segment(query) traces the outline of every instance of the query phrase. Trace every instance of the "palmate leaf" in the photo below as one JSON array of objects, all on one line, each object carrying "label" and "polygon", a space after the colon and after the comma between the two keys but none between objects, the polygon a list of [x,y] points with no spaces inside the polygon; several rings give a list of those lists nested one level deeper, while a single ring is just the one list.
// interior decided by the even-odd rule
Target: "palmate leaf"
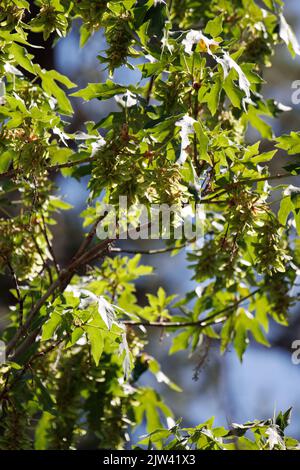
[{"label": "palmate leaf", "polygon": [[2,173],[6,172],[9,168],[10,164],[16,155],[16,152],[12,150],[8,150],[1,153],[0,158],[0,172]]},{"label": "palmate leaf", "polygon": [[24,69],[33,74],[35,74],[35,70],[33,65],[32,60],[34,56],[28,53],[26,49],[18,44],[17,43],[13,43],[10,47],[10,52],[14,57],[15,61]]},{"label": "palmate leaf", "polygon": [[[199,98],[202,102],[206,102],[210,112],[212,112],[211,113],[213,117],[216,113],[219,105],[220,100],[220,96],[222,88],[222,78],[219,73],[215,76],[215,80],[213,84],[203,98]],[[200,95],[200,90],[199,93]]]},{"label": "palmate leaf", "polygon": [[67,115],[71,115],[73,111],[71,104],[65,93],[60,86],[58,86],[56,82],[54,77],[48,72],[41,72],[42,85],[44,89],[48,94],[53,96],[57,99],[58,105],[62,112]]}]

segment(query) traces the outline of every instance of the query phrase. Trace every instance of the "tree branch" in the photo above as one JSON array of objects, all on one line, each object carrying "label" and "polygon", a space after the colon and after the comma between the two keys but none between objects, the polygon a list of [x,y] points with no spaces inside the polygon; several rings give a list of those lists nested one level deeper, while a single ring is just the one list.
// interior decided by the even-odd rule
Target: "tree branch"
[{"label": "tree branch", "polygon": [[19,305],[19,326],[21,327],[23,323],[23,307],[24,299],[22,296],[18,280],[15,272],[10,262],[7,263],[8,267],[14,282],[17,295],[17,297]]},{"label": "tree branch", "polygon": [[179,250],[187,246],[189,244],[181,244],[183,245],[167,247],[159,249],[153,249],[145,250],[124,248],[116,247],[112,247],[110,248],[110,252],[115,253],[121,253],[136,254],[149,255],[153,255],[165,253],[170,252],[175,250]]},{"label": "tree branch", "polygon": [[254,178],[253,179],[249,178],[242,179],[233,183],[230,183],[223,188],[219,188],[216,190],[210,193],[207,198],[204,198],[199,201],[199,203],[218,203],[227,202],[225,201],[219,201],[209,197],[209,196],[218,197],[228,193],[228,192],[232,187],[240,185],[256,183],[257,182],[270,181],[278,179],[293,177],[299,176],[300,175],[295,175],[284,173],[279,173],[275,175],[266,176],[262,177]]}]

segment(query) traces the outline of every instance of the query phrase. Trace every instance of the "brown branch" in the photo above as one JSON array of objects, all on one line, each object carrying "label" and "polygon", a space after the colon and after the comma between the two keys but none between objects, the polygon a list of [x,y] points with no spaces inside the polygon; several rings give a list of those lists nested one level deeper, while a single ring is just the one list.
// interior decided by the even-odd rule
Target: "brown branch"
[{"label": "brown branch", "polygon": [[[33,307],[30,312],[25,323],[18,330],[7,346],[7,354],[10,354],[20,339],[30,327],[32,321],[41,308],[52,294],[59,288],[61,292],[65,289],[71,280],[76,270],[80,266],[85,264],[93,257],[99,255],[99,251],[105,251],[111,241],[109,239],[99,243],[85,254],[81,254],[84,250],[91,242],[96,230],[96,223],[87,238],[78,250],[76,254],[67,268],[60,271],[58,278],[53,282],[51,284],[46,292]],[[34,337],[29,336],[31,344],[40,331],[34,331]],[[17,350],[14,356],[15,358],[17,354]],[[93,236],[89,236],[92,232]]]},{"label": "brown branch", "polygon": [[[53,171],[57,171],[61,169],[73,167],[83,163],[90,163],[94,161],[94,157],[86,157],[86,158],[78,160],[76,160],[64,163],[47,166],[43,169],[48,172]],[[0,174],[0,179],[11,178],[23,173],[23,169],[12,169]]]},{"label": "brown branch", "polygon": [[17,297],[19,305],[19,326],[21,327],[23,323],[23,307],[24,299],[22,296],[17,277],[13,268],[10,262],[7,263],[10,272],[13,279],[17,295]]},{"label": "brown branch", "polygon": [[47,232],[47,228],[44,216],[41,212],[42,222],[43,223],[41,228],[49,251],[52,257],[55,268],[57,275],[59,275],[59,268],[57,260],[55,255],[54,250],[50,242]]},{"label": "brown branch", "polygon": [[139,254],[146,255],[153,255],[165,253],[177,250],[179,250],[187,246],[187,244],[183,244],[176,247],[176,246],[167,247],[159,249],[140,250],[140,249],[134,250],[136,249],[129,249],[125,248],[113,247],[110,248],[110,252],[117,253]]}]

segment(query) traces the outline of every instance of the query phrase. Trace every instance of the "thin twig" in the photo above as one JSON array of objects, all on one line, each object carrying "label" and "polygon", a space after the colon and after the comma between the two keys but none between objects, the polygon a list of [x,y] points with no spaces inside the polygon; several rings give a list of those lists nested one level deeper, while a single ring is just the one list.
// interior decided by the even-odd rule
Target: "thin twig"
[{"label": "thin twig", "polygon": [[218,316],[231,310],[238,306],[243,302],[253,296],[261,290],[260,287],[251,293],[219,311],[213,313],[202,320],[182,322],[156,322],[136,321],[126,320],[121,323],[131,326],[159,327],[168,328],[177,328],[193,326],[200,327],[204,328],[209,325],[218,323],[222,320],[218,318],[218,322],[214,321],[210,323],[210,320],[214,319]]},{"label": "thin twig", "polygon": [[90,244],[95,236],[98,224],[106,217],[106,214],[99,216],[96,220],[87,236],[86,237],[83,241],[76,253],[75,257],[77,257],[81,255],[84,251]]}]

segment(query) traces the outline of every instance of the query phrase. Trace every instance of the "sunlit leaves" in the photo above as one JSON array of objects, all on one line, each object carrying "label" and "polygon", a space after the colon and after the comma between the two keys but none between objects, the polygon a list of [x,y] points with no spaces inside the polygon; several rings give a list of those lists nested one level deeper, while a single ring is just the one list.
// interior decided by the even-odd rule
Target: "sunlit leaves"
[{"label": "sunlit leaves", "polygon": [[[99,448],[123,448],[126,434],[136,425],[144,426],[151,435],[142,442],[160,448],[191,449],[282,449],[298,446],[295,441],[284,437],[283,432],[289,420],[289,411],[272,420],[235,425],[229,430],[213,426],[213,420],[182,430],[155,389],[141,387],[139,378],[147,371],[153,374],[158,382],[176,391],[181,390],[163,371],[156,359],[145,353],[149,329],[158,327],[171,355],[184,350],[207,358],[212,343],[219,344],[222,353],[233,347],[241,361],[251,340],[266,346],[270,319],[286,326],[289,312],[294,303],[293,286],[298,273],[300,220],[299,188],[291,185],[272,188],[269,182],[269,164],[277,154],[271,142],[246,144],[248,126],[254,127],[264,139],[273,139],[272,127],[263,117],[272,118],[289,109],[261,95],[264,65],[269,65],[276,44],[283,40],[294,55],[300,52],[296,38],[282,15],[282,1],[263,0],[266,7],[263,11],[255,0],[198,2],[197,8],[156,1],[138,2],[131,0],[112,2],[97,0],[37,2],[38,12],[34,18],[25,0],[11,0],[9,4],[17,7],[1,12],[0,111],[1,128],[0,151],[1,192],[0,273],[8,273],[15,285],[9,327],[2,336],[11,343],[15,361],[1,369],[8,411],[7,430],[16,422],[20,441],[16,447],[29,448],[34,429],[28,433],[28,422],[35,428],[35,449],[74,448],[82,445],[82,436],[91,436]],[[122,256],[123,245],[99,247],[99,228],[107,227],[109,217],[99,220],[99,213],[107,202],[117,210],[120,196],[128,196],[132,209],[127,221],[135,224],[141,202],[150,210],[153,203],[183,208],[193,218],[198,202],[205,211],[203,236],[189,244],[187,254],[196,288],[175,303],[175,296],[159,286],[153,290],[151,281],[145,293],[138,290],[138,277],[152,274],[153,268],[140,263],[141,256]],[[86,101],[115,99],[119,107],[96,123],[87,121],[85,128],[71,134],[62,115],[75,116],[68,96],[76,84],[56,70],[45,70],[38,65],[28,41],[38,31],[51,40],[68,34],[74,19],[81,21],[80,44],[84,45],[93,33],[101,28],[106,39],[104,51],[96,51],[102,70],[107,69],[111,79],[89,84],[71,94]],[[87,177],[88,202],[82,213],[83,227],[90,231],[71,260],[56,260],[53,226],[60,211],[72,209],[70,205],[57,196],[53,181],[58,172],[69,178]],[[300,140],[297,132],[275,138],[275,146],[291,155],[300,154]],[[115,81],[112,74],[121,66],[138,72],[136,84],[126,86]],[[186,239],[174,240],[172,230],[169,237],[173,254],[186,245]],[[284,168],[293,174],[300,173],[296,160]],[[280,207],[277,215],[273,188],[280,194]],[[6,449],[10,445],[5,440],[0,445]]]},{"label": "sunlit leaves", "polygon": [[189,136],[194,133],[194,123],[196,122],[194,119],[187,115],[185,115],[182,119],[175,124],[177,126],[181,128],[180,132],[181,142],[181,152],[178,161],[180,164],[184,163],[188,155],[188,154],[187,150],[190,145],[190,141]]},{"label": "sunlit leaves", "polygon": [[108,99],[118,94],[124,93],[127,91],[127,87],[119,85],[108,79],[105,83],[101,84],[91,83],[85,88],[77,92],[73,93],[73,96],[80,97],[87,101],[96,98],[100,100]]},{"label": "sunlit leaves", "polygon": [[[151,389],[147,388],[141,388],[138,395],[141,397],[141,402],[139,407],[135,409],[135,413],[137,422],[141,423],[144,415],[146,417],[147,427],[147,432],[151,433],[155,431],[164,427],[164,423],[167,418],[172,418],[173,414],[171,410],[165,404],[161,399],[156,392]],[[162,438],[156,441],[156,446],[160,449],[162,448]]]},{"label": "sunlit leaves", "polygon": [[91,352],[96,365],[98,365],[103,351],[104,345],[103,333],[102,333],[101,329],[97,328],[96,326],[90,325],[86,325],[84,328],[87,334],[91,348]]},{"label": "sunlit leaves", "polygon": [[222,79],[219,73],[214,76],[215,80],[211,87],[207,87],[207,90],[203,96],[201,89],[199,91],[199,98],[202,102],[206,102],[209,110],[213,117],[216,113],[219,105],[221,91],[222,89]]},{"label": "sunlit leaves", "polygon": [[60,313],[54,310],[51,315],[49,319],[43,326],[42,337],[43,342],[52,338],[57,328],[60,324],[62,320]]},{"label": "sunlit leaves", "polygon": [[200,52],[206,52],[210,53],[216,49],[219,45],[219,43],[205,36],[201,31],[192,30],[187,33],[186,37],[182,42],[184,49],[187,54],[192,54],[193,48],[196,44],[196,48],[197,50],[197,47]]},{"label": "sunlit leaves", "polygon": [[68,17],[66,14],[65,9],[60,0],[53,0],[48,5],[47,3],[43,4],[38,15],[34,18],[32,20],[30,24],[31,29],[35,32],[43,32],[43,36],[44,40],[47,40],[52,32],[56,32],[58,36],[65,36],[68,25]]}]

